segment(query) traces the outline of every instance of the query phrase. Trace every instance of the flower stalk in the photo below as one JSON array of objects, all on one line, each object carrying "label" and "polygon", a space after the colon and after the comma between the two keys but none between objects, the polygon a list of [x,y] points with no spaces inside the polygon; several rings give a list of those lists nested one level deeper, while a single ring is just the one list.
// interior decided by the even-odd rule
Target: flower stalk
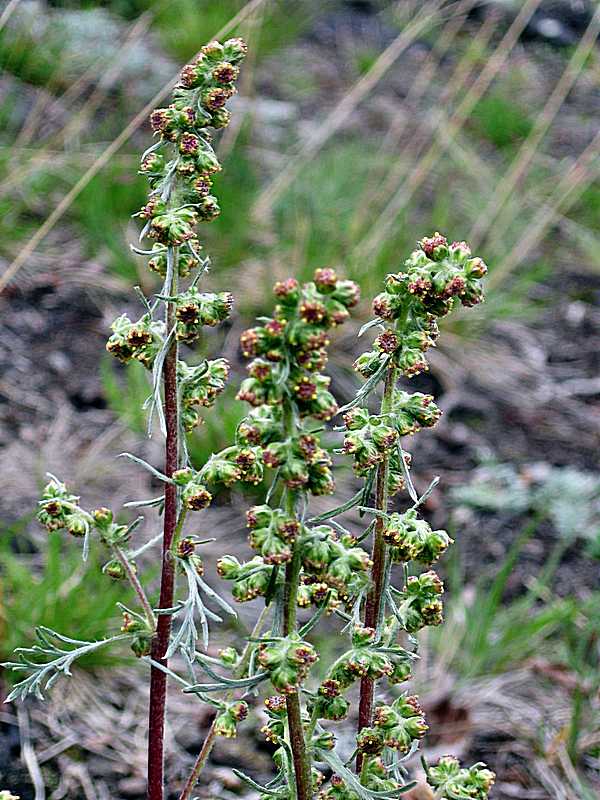
[{"label": "flower stalk", "polygon": [[[174,605],[175,583],[175,560],[171,557],[178,516],[178,499],[177,486],[170,482],[165,484],[163,531],[158,622],[151,652],[152,659],[166,668],[168,663],[166,656],[171,635],[172,619],[170,614],[160,614],[160,610],[170,608]],[[156,666],[151,666],[150,683],[148,742],[148,800],[162,800],[164,780],[164,735],[166,708],[167,674]],[[178,341],[173,337],[164,361],[163,373],[164,395],[164,412],[166,432],[164,473],[170,480],[179,467],[179,437],[178,382],[177,377]],[[177,290],[178,248],[172,248],[170,254],[173,264],[173,274],[168,294],[175,297]],[[169,334],[176,326],[176,302],[166,301],[166,329]]]},{"label": "flower stalk", "polygon": [[[366,627],[377,629],[379,625],[383,601],[384,586],[386,573],[387,551],[383,534],[385,526],[385,515],[388,511],[389,495],[390,453],[385,452],[381,461],[377,467],[375,508],[382,515],[376,515],[372,548],[371,587],[366,599],[364,615],[364,623]],[[361,680],[359,706],[359,729],[370,726],[372,721],[375,681],[366,675]],[[392,362],[386,368],[383,394],[379,412],[382,417],[392,412],[393,406],[393,394],[396,382],[397,370]],[[361,773],[362,761],[362,752],[357,754],[357,771]]]}]

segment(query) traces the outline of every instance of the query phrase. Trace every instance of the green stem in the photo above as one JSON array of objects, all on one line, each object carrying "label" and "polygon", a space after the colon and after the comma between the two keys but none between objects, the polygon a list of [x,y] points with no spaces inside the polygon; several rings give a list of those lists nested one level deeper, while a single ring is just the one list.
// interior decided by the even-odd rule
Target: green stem
[{"label": "green stem", "polygon": [[[372,552],[371,587],[365,604],[364,625],[377,629],[381,613],[386,571],[386,547],[383,535],[386,520],[379,514],[376,518]],[[366,677],[361,680],[358,731],[372,724],[375,681]],[[387,453],[378,466],[376,480],[376,495],[375,508],[384,513],[388,511],[389,493],[389,473],[390,457]],[[383,395],[381,405],[381,414],[390,413],[393,408],[393,396],[398,370],[391,364],[386,373]],[[361,771],[363,758],[360,752],[357,757],[357,772]]]},{"label": "green stem", "polygon": [[[302,720],[302,712],[299,695],[297,691],[286,696],[286,701],[289,742],[293,757],[296,796],[296,800],[311,800],[313,795],[311,773]],[[292,556],[286,567],[285,575],[283,632],[286,636],[297,630],[297,599],[301,569],[301,553],[298,541],[293,543]],[[287,399],[284,402],[284,435],[288,438],[294,437],[295,429],[294,409],[291,400]],[[285,497],[285,511],[289,516],[296,517],[296,494],[288,490]]]},{"label": "green stem", "polygon": [[[180,796],[179,800],[189,800],[202,771],[208,760],[216,739],[216,716],[215,716],[190,774]],[[239,678],[245,677],[246,672],[252,651],[256,644],[253,640],[260,636],[267,616],[269,612],[269,607],[265,606],[258,618],[250,635],[238,664],[234,672],[234,677]],[[234,695],[233,691],[226,694],[226,700],[231,700]]]},{"label": "green stem", "polygon": [[149,626],[153,632],[156,627],[156,619],[151,606],[148,600],[145,592],[132,565],[121,548],[117,545],[112,545],[112,550],[115,556],[124,568],[126,575],[141,604]]}]

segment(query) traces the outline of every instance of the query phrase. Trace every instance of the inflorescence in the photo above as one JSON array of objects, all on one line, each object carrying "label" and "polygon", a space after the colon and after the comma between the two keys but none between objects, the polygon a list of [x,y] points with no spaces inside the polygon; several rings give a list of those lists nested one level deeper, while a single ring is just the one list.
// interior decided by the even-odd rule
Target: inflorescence
[{"label": "inflorescence", "polygon": [[[235,441],[200,465],[191,464],[184,441],[224,390],[230,372],[227,360],[218,357],[190,365],[178,355],[179,346],[194,344],[206,329],[220,324],[230,316],[234,300],[230,292],[205,292],[196,287],[208,265],[196,232],[198,222],[215,220],[221,209],[212,191],[214,177],[221,169],[209,131],[227,126],[230,116],[225,104],[232,97],[246,47],[241,39],[210,43],[183,69],[170,106],[154,110],[150,121],[158,141],[143,155],[140,171],[148,178],[151,194],[138,216],[145,222],[141,236],[153,241],[150,250],[137,250],[165,283],[152,302],[144,298],[144,313],[134,322],[125,313],[114,321],[106,349],[121,362],[139,361],[152,375],[149,415],[175,416],[181,439],[175,465],[162,472],[135,458],[166,486],[163,496],[136,504],[166,511],[169,495],[174,501],[172,540],[161,566],[188,589],[184,600],[173,596],[156,610],[147,599],[136,565],[136,553],[129,550],[130,540],[142,517],[127,526],[105,507],[88,512],[62,482],[52,476],[38,505],[38,520],[51,532],[63,530],[84,540],[84,556],[94,533],[110,553],[103,571],[111,578],[129,580],[140,605],[137,611],[124,606],[120,634],[96,643],[77,642],[43,628],[38,634],[52,660],[42,663],[30,657],[40,650],[26,650],[21,661],[9,665],[28,674],[10,697],[42,692],[81,653],[126,638],[137,656],[159,658],[161,669],[178,649],[185,656],[188,678],[197,668],[207,673],[210,683],[181,683],[215,710],[211,730],[180,800],[189,798],[215,736],[232,737],[249,712],[247,698],[264,680],[269,683],[262,734],[274,747],[275,779],[264,790],[263,797],[333,800],[367,800],[394,796],[408,788],[403,759],[415,751],[429,728],[418,697],[400,688],[410,680],[418,653],[417,632],[443,622],[443,583],[431,567],[453,542],[445,530],[435,530],[419,513],[426,496],[417,496],[410,475],[411,460],[401,440],[435,425],[442,414],[431,396],[396,385],[428,369],[427,353],[439,336],[438,321],[460,304],[468,308],[483,300],[481,281],[487,266],[462,242],[449,243],[439,232],[420,241],[400,272],[388,275],[372,306],[378,333],[370,350],[359,356],[353,367],[365,380],[356,397],[341,410],[343,426],[342,456],[349,456],[362,488],[351,500],[319,517],[310,517],[310,497],[331,495],[335,489],[332,458],[320,435],[325,424],[341,413],[325,371],[332,335],[359,301],[359,287],[330,268],[319,268],[307,284],[292,278],[274,284],[274,313],[240,335],[241,352],[250,362],[236,397],[251,406],[237,427]],[[230,646],[208,658],[208,622],[223,621],[210,605],[229,615],[236,612],[204,579],[204,561],[197,550],[206,541],[183,533],[186,514],[206,510],[219,490],[239,483],[268,488],[245,515],[252,555],[246,562],[226,553],[217,560],[217,574],[230,583],[233,599],[240,603],[262,598],[266,608],[241,654]],[[486,799],[495,775],[481,763],[467,769],[449,755],[425,771],[436,797]],[[308,636],[323,615],[338,622],[348,644],[332,663],[322,668],[322,680],[311,683],[311,672],[320,655]],[[356,772],[349,765],[352,753],[339,754],[335,734],[321,724],[344,720],[350,712],[350,687],[360,684],[359,729],[355,737]],[[341,514],[355,507],[372,519],[357,538],[340,522]],[[164,652],[154,655],[164,617],[174,620]],[[404,509],[390,510],[391,498],[406,490],[411,501]],[[375,413],[367,401],[382,383],[381,406]],[[166,364],[171,357],[175,393],[168,397]],[[154,752],[151,740],[149,754],[162,776],[162,752]],[[385,700],[374,701],[376,686],[386,681]],[[300,625],[298,612],[311,607],[310,620]],[[372,533],[372,553],[360,545]],[[163,797],[160,786],[151,790],[151,800]],[[265,614],[271,615],[269,630],[262,631]],[[330,779],[316,766],[328,766]]]}]

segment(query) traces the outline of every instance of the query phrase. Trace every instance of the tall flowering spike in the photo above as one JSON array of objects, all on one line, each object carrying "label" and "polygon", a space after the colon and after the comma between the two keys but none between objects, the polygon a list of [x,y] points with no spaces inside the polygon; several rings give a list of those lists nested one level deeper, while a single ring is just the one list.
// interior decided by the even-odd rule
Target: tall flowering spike
[{"label": "tall flowering spike", "polygon": [[[293,278],[275,284],[274,293],[278,302],[271,317],[258,326],[242,332],[240,343],[243,354],[252,360],[248,367],[248,376],[241,384],[237,397],[254,407],[238,428],[238,446],[243,446],[251,442],[259,446],[265,466],[277,469],[280,480],[289,490],[304,491],[314,495],[330,494],[334,489],[330,457],[320,444],[318,437],[309,433],[305,426],[311,420],[328,421],[338,412],[338,406],[329,388],[330,379],[322,373],[327,361],[330,331],[347,319],[349,309],[359,301],[358,286],[351,281],[339,280],[333,269],[320,269],[315,272],[314,281],[301,285]],[[291,435],[285,429],[286,408],[297,422]]]},{"label": "tall flowering spike", "polygon": [[[265,503],[248,510],[249,544],[258,555],[244,564],[226,555],[218,562],[219,575],[233,582],[232,596],[241,603],[259,596],[279,597],[281,622],[267,643],[260,646],[256,660],[268,673],[273,687],[284,696],[277,704],[271,703],[269,721],[262,731],[273,744],[288,742],[292,757],[297,800],[308,800],[323,777],[311,767],[311,754],[317,750],[330,750],[334,745],[333,735],[313,729],[307,737],[300,691],[316,658],[313,648],[298,633],[296,608],[314,605],[331,613],[343,602],[348,603],[365,589],[369,564],[368,554],[356,545],[352,537],[339,537],[333,527],[307,525],[301,510],[310,495],[332,494],[334,487],[331,459],[314,429],[315,423],[330,420],[339,410],[324,373],[331,331],[349,318],[349,311],[359,300],[358,286],[351,281],[340,280],[332,268],[317,269],[312,282],[301,284],[293,278],[275,283],[276,305],[272,316],[242,333],[240,342],[243,355],[251,360],[247,377],[242,383],[237,397],[252,407],[238,427],[235,446],[225,451],[225,461],[240,464],[250,452],[254,456],[254,474],[262,479],[262,470],[272,470],[276,481],[268,496],[278,497],[279,509]],[[347,700],[339,696],[330,712],[326,712],[322,701],[314,713],[328,713],[331,719],[341,719],[347,712]],[[284,762],[275,761],[281,770]]]},{"label": "tall flowering spike", "polygon": [[[225,107],[226,101],[237,92],[234,85],[247,48],[241,39],[230,39],[223,44],[212,42],[204,47],[196,59],[183,68],[170,105],[153,111],[150,116],[150,123],[158,142],[143,155],[139,172],[147,177],[150,187],[149,199],[137,215],[145,222],[142,235],[154,241],[150,251],[141,251],[149,256],[147,267],[164,278],[168,277],[170,259],[179,277],[184,279],[204,265],[196,230],[199,222],[210,222],[220,214],[219,200],[212,194],[213,178],[222,168],[213,148],[211,130],[225,127],[229,121],[229,113]],[[147,314],[135,324],[123,315],[115,323],[106,349],[121,361],[138,360],[151,370],[165,340],[165,326]],[[193,286],[177,297],[177,340],[190,343],[197,339],[203,326],[214,326],[229,316],[233,300],[229,293],[213,294],[201,293]],[[188,415],[187,429],[198,422]]]},{"label": "tall flowering spike", "polygon": [[[481,279],[488,270],[481,258],[473,257],[466,242],[449,242],[438,232],[419,241],[418,247],[405,262],[403,271],[385,277],[384,290],[373,300],[374,323],[379,329],[371,350],[360,355],[353,366],[367,381],[355,400],[347,406],[343,419],[345,428],[343,452],[352,457],[356,474],[365,479],[367,487],[374,486],[374,528],[370,587],[362,611],[363,631],[372,633],[371,642],[366,635],[354,636],[353,647],[335,664],[327,677],[346,687],[358,677],[361,681],[357,768],[363,776],[375,757],[389,748],[407,752],[423,735],[427,727],[416,698],[400,698],[391,706],[374,707],[375,682],[385,676],[392,685],[409,679],[413,654],[402,650],[401,642],[424,627],[439,625],[443,621],[442,582],[434,571],[409,575],[410,566],[432,565],[453,542],[445,530],[435,530],[418,515],[418,499],[410,478],[410,456],[402,448],[402,438],[436,424],[442,414],[431,396],[398,388],[397,381],[402,376],[409,379],[428,368],[426,353],[439,336],[438,321],[459,304],[468,307],[483,301]],[[411,494],[411,505],[401,513],[389,513],[389,498],[406,488]],[[380,383],[384,383],[380,411],[376,415],[361,405]],[[392,587],[390,566],[402,563],[406,577],[402,587]],[[471,785],[465,777],[467,770],[459,770],[461,778],[452,790],[476,784],[477,769]],[[385,648],[387,664],[377,662],[383,658],[381,648]]]}]

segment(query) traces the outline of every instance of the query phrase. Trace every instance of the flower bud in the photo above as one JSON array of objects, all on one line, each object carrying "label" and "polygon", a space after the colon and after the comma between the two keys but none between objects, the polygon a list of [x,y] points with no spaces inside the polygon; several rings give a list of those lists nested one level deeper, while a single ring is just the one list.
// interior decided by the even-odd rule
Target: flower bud
[{"label": "flower bud", "polygon": [[123,615],[123,623],[121,629],[122,633],[127,633],[132,635],[130,646],[135,655],[139,658],[150,654],[153,634],[149,629],[146,623],[140,620],[134,618],[126,612]]},{"label": "flower bud", "polygon": [[351,308],[357,305],[360,299],[360,287],[354,281],[348,280],[338,280],[332,294],[332,298],[339,301],[344,306],[347,308]]},{"label": "flower bud", "polygon": [[244,719],[245,719],[248,713],[248,706],[245,701],[240,700],[229,703],[225,703],[223,709],[218,713],[214,723],[214,730],[216,735],[228,738],[234,738],[237,734],[237,724]]},{"label": "flower bud", "polygon": [[239,660],[239,655],[234,647],[229,646],[218,651],[218,657],[224,666],[228,667],[232,667],[236,666]]},{"label": "flower bud", "polygon": [[125,314],[115,320],[111,326],[113,332],[106,345],[107,351],[124,363],[133,358],[144,364],[147,368],[151,368],[155,357],[162,346],[164,330],[164,323],[153,321],[148,313],[133,324]]},{"label": "flower bud", "polygon": [[480,762],[467,769],[462,767],[457,759],[451,755],[440,758],[437,764],[429,767],[427,778],[428,783],[436,790],[436,795],[443,797],[467,797],[476,800],[485,800],[495,781],[495,774]]},{"label": "flower bud", "polygon": [[409,576],[406,587],[402,593],[398,607],[399,612],[405,621],[405,628],[411,634],[424,627],[440,625],[443,620],[443,607],[439,597],[443,592],[443,584],[435,572],[430,571],[417,576]]},{"label": "flower bud", "polygon": [[323,294],[329,294],[335,290],[338,283],[338,279],[335,270],[328,268],[322,268],[316,270],[314,274],[314,282],[318,291]]},{"label": "flower bud", "polygon": [[391,706],[381,705],[376,708],[373,717],[374,725],[381,733],[385,746],[403,753],[408,752],[413,742],[421,739],[428,729],[421,707],[416,696],[401,696],[395,700]]},{"label": "flower bud", "polygon": [[186,485],[182,492],[182,500],[184,505],[187,509],[196,511],[204,509],[208,507],[212,500],[212,496],[202,483],[197,483],[192,481]]},{"label": "flower bud", "polygon": [[240,573],[241,565],[236,557],[228,555],[226,555],[218,559],[216,566],[218,575],[226,580],[235,580]]},{"label": "flower bud", "polygon": [[297,634],[293,633],[270,644],[260,646],[258,654],[259,663],[269,672],[271,681],[274,687],[284,694],[290,694],[296,692],[308,673],[310,666],[319,659],[311,645],[302,641]]},{"label": "flower bud", "polygon": [[383,737],[381,732],[375,728],[365,727],[359,731],[356,737],[357,748],[359,752],[370,755],[378,755],[383,751],[384,745]]},{"label": "flower bud", "polygon": [[242,60],[247,55],[247,46],[244,40],[236,37],[226,40],[223,46],[223,57],[228,61],[235,64]]},{"label": "flower bud", "polygon": [[113,559],[105,564],[102,569],[103,573],[115,580],[122,580],[127,577],[127,573],[122,563],[117,559]]},{"label": "flower bud", "polygon": [[448,255],[448,244],[447,239],[438,232],[436,232],[430,237],[426,237],[419,241],[418,244],[427,257],[434,261],[440,261]]}]

